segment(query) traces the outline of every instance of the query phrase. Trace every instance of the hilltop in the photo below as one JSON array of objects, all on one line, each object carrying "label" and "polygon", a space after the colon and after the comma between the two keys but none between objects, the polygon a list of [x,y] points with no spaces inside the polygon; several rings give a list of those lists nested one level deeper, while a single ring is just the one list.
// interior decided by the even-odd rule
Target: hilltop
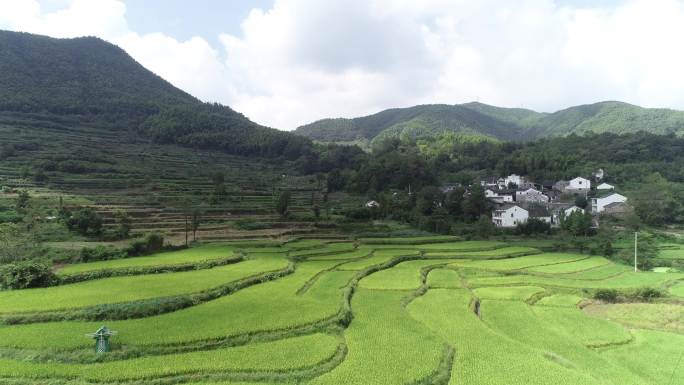
[{"label": "hilltop", "polygon": [[31,118],[103,127],[109,131],[131,134],[160,143],[172,143],[193,147],[217,149],[230,154],[297,157],[311,145],[308,141],[297,136],[256,124],[227,106],[205,103],[180,90],[142,66],[120,48],[99,38],[89,37],[69,39],[58,39],[24,33],[0,31],[0,116]]},{"label": "hilltop", "polygon": [[296,133],[314,140],[328,142],[371,141],[391,137],[416,139],[433,138],[445,133],[476,135],[507,141],[527,141],[547,137],[565,136],[573,134],[602,133],[631,133],[642,131],[664,135],[669,134],[684,135],[684,112],[666,109],[651,109],[620,102],[610,101],[572,107],[552,113],[542,113],[526,109],[497,107],[475,102],[457,105],[423,105],[406,108],[388,109],[372,115],[350,119],[341,118],[320,120],[297,128]]}]

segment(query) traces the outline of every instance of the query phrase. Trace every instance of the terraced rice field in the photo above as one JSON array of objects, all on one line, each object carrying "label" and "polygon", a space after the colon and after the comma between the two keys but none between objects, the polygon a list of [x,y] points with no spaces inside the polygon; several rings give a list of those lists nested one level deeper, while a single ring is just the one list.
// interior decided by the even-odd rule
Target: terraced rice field
[{"label": "terraced rice field", "polygon": [[[684,273],[634,272],[601,257],[569,253],[542,253],[539,249],[501,242],[459,241],[453,237],[422,237],[405,239],[363,239],[351,242],[303,239],[279,244],[212,244],[153,256],[66,266],[59,271],[64,276],[91,272],[93,279],[48,288],[0,292],[0,352],[0,384],[28,385],[143,384],[240,385],[255,384],[476,384],[684,385],[684,362],[678,362],[684,350],[681,292]],[[602,304],[590,301],[591,288],[635,288],[648,285],[670,291],[671,297],[649,304]],[[93,352],[93,341],[85,335],[105,324],[119,333],[111,338],[112,352],[99,355]],[[188,264],[193,270],[146,273],[134,269]],[[99,279],[99,270],[127,269],[133,274]],[[239,257],[231,264],[214,265],[205,262],[228,257]]]}]

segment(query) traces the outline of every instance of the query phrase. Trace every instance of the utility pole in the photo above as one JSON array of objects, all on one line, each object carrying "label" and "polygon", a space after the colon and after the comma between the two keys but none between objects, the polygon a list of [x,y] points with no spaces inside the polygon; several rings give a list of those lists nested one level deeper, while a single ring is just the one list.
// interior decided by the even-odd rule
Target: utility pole
[{"label": "utility pole", "polygon": [[635,235],[634,242],[634,271],[637,272],[637,254],[638,236],[638,232],[635,232],[634,235]]}]

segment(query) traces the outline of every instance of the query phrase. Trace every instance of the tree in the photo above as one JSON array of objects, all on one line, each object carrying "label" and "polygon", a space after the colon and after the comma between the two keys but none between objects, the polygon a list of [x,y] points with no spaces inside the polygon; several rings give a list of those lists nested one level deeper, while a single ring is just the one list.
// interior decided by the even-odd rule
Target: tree
[{"label": "tree", "polygon": [[579,207],[583,209],[586,209],[588,202],[586,197],[582,195],[578,195],[575,199],[575,206]]},{"label": "tree", "polygon": [[462,219],[463,215],[463,203],[465,191],[462,187],[458,187],[447,194],[445,198],[445,207],[447,211],[452,218],[456,220]]},{"label": "tree", "polygon": [[485,214],[487,205],[486,200],[484,189],[480,184],[473,184],[470,189],[469,194],[465,198],[463,202],[463,211],[464,217],[467,221],[472,222],[480,218],[481,215]]},{"label": "tree", "polygon": [[672,222],[676,214],[681,208],[681,204],[676,201],[673,192],[672,185],[658,173],[653,173],[646,178],[640,188],[633,194],[635,211],[644,223],[657,226]]},{"label": "tree", "polygon": [[276,211],[280,216],[284,218],[289,215],[289,207],[291,196],[290,191],[286,190],[280,192],[276,199],[275,206]]},{"label": "tree", "polygon": [[5,265],[0,268],[0,287],[11,289],[20,289],[42,287],[49,286],[55,278],[51,268],[47,263],[34,261],[23,261]]},{"label": "tree", "polygon": [[29,206],[30,200],[30,196],[27,190],[22,190],[18,192],[17,199],[15,205],[17,211],[21,211],[25,209]]},{"label": "tree", "polygon": [[575,236],[585,236],[590,234],[592,225],[592,219],[591,215],[587,212],[582,212],[578,210],[574,210],[570,215],[561,215],[561,228],[566,231]]},{"label": "tree", "polygon": [[444,195],[440,189],[434,186],[426,186],[419,191],[416,198],[416,209],[420,215],[430,216],[433,212],[436,209],[443,206]]},{"label": "tree", "polygon": [[478,220],[475,225],[474,229],[475,236],[486,239],[490,237],[494,233],[496,229],[490,218],[486,215],[482,215]]},{"label": "tree", "polygon": [[83,235],[96,235],[101,233],[103,222],[102,218],[96,211],[91,208],[82,208],[72,213],[67,221],[67,225],[70,230],[74,230]]},{"label": "tree", "polygon": [[192,214],[191,223],[191,227],[193,235],[193,241],[197,240],[196,239],[196,233],[198,230],[200,226],[201,220],[201,211],[198,209],[194,209]]},{"label": "tree", "polygon": [[320,217],[321,211],[319,206],[317,205],[313,205],[311,209],[313,214],[314,214],[315,219],[318,220]]},{"label": "tree", "polygon": [[214,185],[214,189],[211,196],[210,200],[212,204],[217,204],[225,200],[227,193],[225,185],[225,175],[221,172],[217,172],[212,175],[212,181]]},{"label": "tree", "polygon": [[130,234],[130,231],[132,227],[132,223],[131,218],[127,212],[123,210],[119,210],[115,212],[116,228],[115,233],[118,238],[123,239],[128,238]]}]

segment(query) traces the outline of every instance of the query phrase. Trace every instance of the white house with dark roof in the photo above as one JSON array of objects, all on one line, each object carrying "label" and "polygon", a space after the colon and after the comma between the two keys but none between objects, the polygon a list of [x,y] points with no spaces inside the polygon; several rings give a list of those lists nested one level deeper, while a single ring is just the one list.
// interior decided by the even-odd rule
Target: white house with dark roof
[{"label": "white house with dark roof", "polygon": [[506,228],[515,227],[519,224],[527,222],[530,213],[525,209],[517,205],[512,205],[508,204],[494,210],[492,214],[492,221],[497,227]]},{"label": "white house with dark roof", "polygon": [[567,190],[582,191],[586,191],[590,189],[591,187],[591,181],[585,178],[581,177],[577,177],[575,178],[570,180],[566,189]]},{"label": "white house with dark roof", "polygon": [[603,197],[592,198],[591,202],[592,204],[592,213],[600,213],[604,211],[605,207],[613,203],[621,203],[627,201],[627,197],[616,193],[614,193],[607,196]]}]

